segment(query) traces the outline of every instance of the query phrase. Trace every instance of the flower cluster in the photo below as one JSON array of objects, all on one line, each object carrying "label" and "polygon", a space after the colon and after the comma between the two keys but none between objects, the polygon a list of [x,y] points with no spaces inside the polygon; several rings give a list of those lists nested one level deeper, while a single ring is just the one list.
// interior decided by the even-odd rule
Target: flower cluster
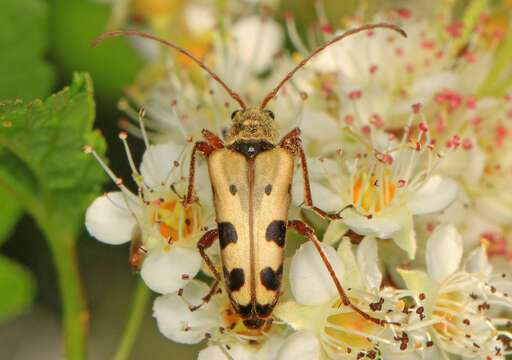
[{"label": "flower cluster", "polygon": [[[197,355],[201,359],[503,359],[511,353],[512,297],[512,193],[508,187],[512,180],[512,103],[509,94],[511,65],[502,58],[510,58],[510,37],[496,20],[498,8],[483,8],[485,1],[468,7],[461,22],[453,21],[447,4],[434,20],[409,10],[380,11],[371,18],[355,15],[345,20],[341,29],[329,25],[321,1],[315,2],[318,22],[301,37],[292,14],[285,15],[283,28],[265,11],[258,16],[246,14],[233,4],[232,15],[215,26],[215,8],[199,7],[202,21],[203,61],[248,102],[258,102],[298,63],[322,43],[347,30],[368,23],[383,22],[397,24],[407,32],[407,39],[388,29],[376,29],[351,36],[321,52],[284,85],[271,103],[280,136],[295,126],[302,128],[302,143],[308,158],[309,182],[315,206],[329,212],[341,211],[342,220],[324,221],[305,208],[303,177],[294,176],[290,217],[301,217],[323,235],[321,248],[332,269],[327,269],[315,245],[292,237],[287,241],[298,248],[286,254],[280,299],[268,323],[259,330],[247,328],[231,304],[223,281],[211,298],[208,283],[195,277],[200,271],[213,279],[213,271],[204,264],[196,246],[202,234],[215,227],[212,196],[204,162],[198,159],[195,180],[197,203],[189,205],[184,200],[188,183],[188,166],[193,143],[201,138],[201,129],[207,128],[224,138],[233,101],[215,81],[180,57],[164,53],[127,92],[120,105],[127,115],[142,124],[137,128],[130,119],[121,121],[123,129],[144,138],[147,147],[139,170],[133,162],[124,131],[120,136],[125,145],[137,191],[134,195],[98,158],[120,190],[98,198],[87,211],[86,224],[91,235],[112,245],[132,241],[131,262],[149,287],[160,295],[152,306],[161,334],[178,343],[191,344],[207,339],[207,346]],[[220,274],[223,265],[216,245],[206,252]],[[338,277],[347,295],[344,300],[331,277]],[[148,133],[142,121],[141,106],[147,110]],[[156,32],[162,32],[161,22],[147,23]],[[287,35],[296,53],[282,46]],[[302,162],[298,162],[297,175],[302,173]]]}]

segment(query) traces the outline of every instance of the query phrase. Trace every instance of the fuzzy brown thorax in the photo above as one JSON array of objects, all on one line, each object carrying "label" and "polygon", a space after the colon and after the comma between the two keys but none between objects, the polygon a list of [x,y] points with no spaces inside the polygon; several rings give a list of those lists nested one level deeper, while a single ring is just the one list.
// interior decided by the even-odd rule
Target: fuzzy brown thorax
[{"label": "fuzzy brown thorax", "polygon": [[252,140],[259,140],[266,141],[272,144],[277,143],[278,134],[274,122],[274,114],[270,111],[255,107],[251,107],[244,109],[235,111],[232,115],[233,124],[228,130],[226,134],[227,146],[237,141]]}]

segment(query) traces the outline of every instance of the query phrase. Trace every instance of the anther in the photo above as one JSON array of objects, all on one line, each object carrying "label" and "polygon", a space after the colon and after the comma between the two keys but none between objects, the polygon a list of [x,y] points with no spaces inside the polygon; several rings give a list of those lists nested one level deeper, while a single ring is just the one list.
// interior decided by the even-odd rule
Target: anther
[{"label": "anther", "polygon": [[359,90],[355,91],[353,91],[349,93],[349,99],[353,100],[358,99],[360,99],[362,96],[362,92]]},{"label": "anther", "polygon": [[142,117],[144,117],[146,113],[145,109],[143,108],[141,108],[139,112],[139,116]]},{"label": "anther", "polygon": [[128,135],[126,131],[121,131],[118,136],[121,140],[123,140],[127,139]]},{"label": "anther", "polygon": [[87,145],[83,147],[83,152],[87,154],[91,154],[92,152],[93,151],[91,146]]}]

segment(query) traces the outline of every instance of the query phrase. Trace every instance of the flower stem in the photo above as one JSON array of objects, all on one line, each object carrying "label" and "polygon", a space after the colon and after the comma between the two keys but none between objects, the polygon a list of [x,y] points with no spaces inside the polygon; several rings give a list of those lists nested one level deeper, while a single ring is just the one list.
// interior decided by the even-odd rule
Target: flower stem
[{"label": "flower stem", "polygon": [[151,297],[151,293],[143,281],[140,278],[138,281],[134,299],[130,315],[125,327],[122,337],[115,354],[112,360],[126,360],[128,359],[136,339],[136,337],[147,310],[147,306]]},{"label": "flower stem", "polygon": [[63,237],[63,234],[57,231],[52,231],[49,226],[43,225],[39,222],[48,241],[57,273],[60,291],[62,306],[62,312],[66,354],[66,360],[85,360],[87,357],[87,346],[88,324],[89,316],[84,296],[78,266],[76,252],[75,239]]}]

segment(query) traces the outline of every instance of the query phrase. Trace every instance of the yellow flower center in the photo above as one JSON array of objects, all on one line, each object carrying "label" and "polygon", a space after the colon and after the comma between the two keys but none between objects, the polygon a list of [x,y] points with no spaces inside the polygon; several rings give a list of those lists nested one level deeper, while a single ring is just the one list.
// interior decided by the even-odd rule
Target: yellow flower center
[{"label": "yellow flower center", "polygon": [[[339,313],[332,315],[327,318],[327,322],[324,331],[332,340],[323,344],[331,349],[335,353],[348,353],[364,351],[373,347],[372,337],[377,336],[383,330],[380,326],[371,321],[365,319],[360,315],[354,312],[348,312],[344,313]],[[356,304],[358,300],[351,300]],[[333,305],[337,308],[339,303]]]},{"label": "yellow flower center", "polygon": [[159,229],[160,233],[165,239],[169,239],[172,241],[177,241],[192,234],[196,223],[195,212],[192,206],[185,208],[177,198],[159,204],[159,205],[155,210],[154,221],[159,222]]},{"label": "yellow flower center", "polygon": [[[436,301],[435,306],[436,310],[433,311],[433,314],[442,318],[447,321],[444,323],[438,323],[433,326],[439,334],[445,337],[453,337],[462,334],[461,327],[461,320],[453,313],[460,313],[461,309],[454,303],[460,303],[459,294],[455,293],[447,293],[439,296],[439,299]],[[447,311],[440,310],[440,308],[445,308]]]},{"label": "yellow flower center", "polygon": [[387,181],[380,181],[377,177],[373,176],[369,179],[366,179],[367,175],[363,174],[358,178],[353,187],[353,204],[358,204],[367,212],[373,211],[378,212],[393,200],[395,193],[395,185]]}]

